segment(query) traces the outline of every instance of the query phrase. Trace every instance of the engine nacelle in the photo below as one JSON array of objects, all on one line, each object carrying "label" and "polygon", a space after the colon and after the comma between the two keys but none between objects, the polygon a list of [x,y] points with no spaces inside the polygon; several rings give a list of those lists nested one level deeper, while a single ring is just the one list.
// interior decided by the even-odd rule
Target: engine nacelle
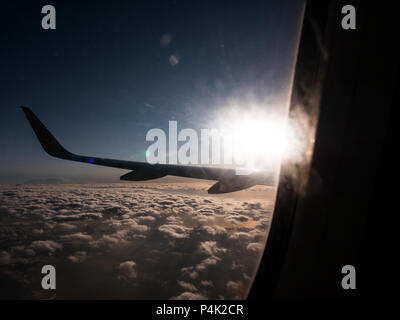
[{"label": "engine nacelle", "polygon": [[253,182],[248,180],[243,179],[231,179],[233,180],[225,181],[219,181],[211,187],[208,189],[208,193],[211,194],[219,194],[231,192],[238,191],[249,188],[257,184]]}]

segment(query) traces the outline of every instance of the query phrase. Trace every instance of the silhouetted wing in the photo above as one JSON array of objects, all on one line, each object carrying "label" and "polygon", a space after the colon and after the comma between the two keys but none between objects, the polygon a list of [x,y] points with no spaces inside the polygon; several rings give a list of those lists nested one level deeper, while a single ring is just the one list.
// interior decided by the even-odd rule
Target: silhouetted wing
[{"label": "silhouetted wing", "polygon": [[273,176],[270,174],[260,173],[242,176],[243,175],[237,175],[234,169],[176,165],[166,164],[151,164],[143,162],[110,159],[86,156],[78,155],[72,153],[65,149],[30,109],[26,107],[22,107],[25,114],[40,143],[45,151],[51,156],[63,159],[116,168],[132,170],[133,171],[121,176],[121,180],[139,181],[159,178],[168,175],[183,177],[220,181],[225,187],[221,189],[221,184],[212,186],[209,191],[211,193],[221,193],[234,191],[244,189],[256,184],[260,184],[273,185]]}]

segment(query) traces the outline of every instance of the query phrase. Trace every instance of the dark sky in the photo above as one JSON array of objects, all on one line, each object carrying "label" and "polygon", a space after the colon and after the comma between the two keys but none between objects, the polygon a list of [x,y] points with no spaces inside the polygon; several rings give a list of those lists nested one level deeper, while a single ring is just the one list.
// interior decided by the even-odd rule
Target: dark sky
[{"label": "dark sky", "polygon": [[[250,99],[271,108],[282,108],[289,95],[288,86],[292,72],[302,1],[120,1],[3,1],[0,6],[0,47],[0,183],[21,182],[42,178],[91,179],[96,176],[100,180],[112,176],[117,180],[122,171],[53,159],[43,152],[18,106],[28,105],[41,119],[65,147],[76,153],[112,158],[144,161],[145,150],[150,143],[145,141],[146,132],[152,128],[168,128],[168,120],[177,120],[179,130],[188,127],[196,129],[206,126],[213,114],[224,102],[234,99],[244,105]],[[56,7],[56,30],[42,30],[41,25],[41,7],[47,3]],[[167,33],[172,39],[168,45],[163,45],[160,41]],[[171,65],[171,56],[179,57],[176,65]]]}]

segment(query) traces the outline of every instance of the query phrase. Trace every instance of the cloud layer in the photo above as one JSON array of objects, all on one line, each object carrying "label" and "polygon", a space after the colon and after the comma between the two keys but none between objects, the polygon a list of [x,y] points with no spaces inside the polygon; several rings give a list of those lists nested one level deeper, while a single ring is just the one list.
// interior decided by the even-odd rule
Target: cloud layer
[{"label": "cloud layer", "polygon": [[[274,190],[267,187],[253,188],[245,192],[214,196],[206,194],[209,184],[198,183],[144,184],[43,185],[0,186],[0,279],[8,290],[0,289],[0,298],[76,298],[189,299],[238,299],[246,297],[265,243],[273,206]],[[56,294],[40,290],[40,268],[46,264],[54,265],[57,270],[57,289]]]}]

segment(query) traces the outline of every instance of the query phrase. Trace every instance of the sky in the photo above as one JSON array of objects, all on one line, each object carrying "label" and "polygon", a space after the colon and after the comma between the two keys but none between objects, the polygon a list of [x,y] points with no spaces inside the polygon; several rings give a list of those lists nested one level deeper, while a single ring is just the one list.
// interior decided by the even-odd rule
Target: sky
[{"label": "sky", "polygon": [[[67,149],[79,154],[119,159],[145,161],[145,152],[149,144],[144,137],[151,128],[161,128],[167,131],[169,119],[178,121],[178,130],[187,127],[197,129],[210,126],[217,113],[223,118],[226,106],[233,105],[244,113],[252,102],[264,108],[284,113],[290,94],[290,84],[295,56],[302,0],[276,1],[81,1],[17,1],[1,2],[0,37],[0,183],[21,183],[33,181],[117,181],[124,171],[69,162],[50,157],[41,148],[19,106],[24,105],[31,108]],[[41,7],[51,3],[56,9],[56,30],[42,30],[41,25]]]}]

